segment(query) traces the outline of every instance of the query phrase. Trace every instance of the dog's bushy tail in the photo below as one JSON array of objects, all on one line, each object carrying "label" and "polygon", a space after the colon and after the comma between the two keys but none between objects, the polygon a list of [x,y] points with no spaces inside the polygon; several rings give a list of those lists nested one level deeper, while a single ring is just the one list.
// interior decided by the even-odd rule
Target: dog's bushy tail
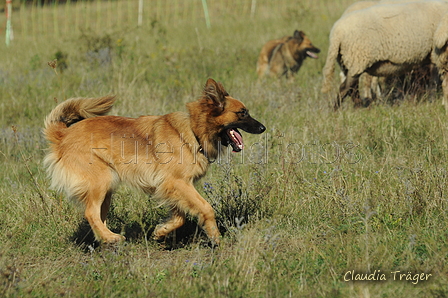
[{"label": "dog's bushy tail", "polygon": [[115,96],[110,95],[98,98],[74,98],[66,100],[54,108],[46,118],[44,123],[45,125],[44,134],[49,141],[56,143],[61,139],[63,129],[68,127],[71,125],[84,119],[104,115],[110,111],[115,100]]}]

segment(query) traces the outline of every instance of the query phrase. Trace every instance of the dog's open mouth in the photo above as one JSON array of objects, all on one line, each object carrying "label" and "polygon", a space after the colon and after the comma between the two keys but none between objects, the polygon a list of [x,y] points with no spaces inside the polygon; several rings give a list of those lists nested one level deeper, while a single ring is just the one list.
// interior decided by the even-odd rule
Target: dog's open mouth
[{"label": "dog's open mouth", "polygon": [[233,152],[240,152],[244,147],[242,136],[236,128],[230,128],[225,130],[222,134],[221,139],[222,139],[221,143],[225,146],[231,145],[233,149]]},{"label": "dog's open mouth", "polygon": [[311,57],[309,58],[317,59],[318,57],[319,56],[314,53],[315,52],[310,51],[306,51],[307,56]]}]

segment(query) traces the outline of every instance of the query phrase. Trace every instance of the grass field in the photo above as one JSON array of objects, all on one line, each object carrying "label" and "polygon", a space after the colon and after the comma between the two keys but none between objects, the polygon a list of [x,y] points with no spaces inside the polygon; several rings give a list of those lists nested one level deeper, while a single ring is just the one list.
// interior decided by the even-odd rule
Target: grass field
[{"label": "grass field", "polygon": [[[441,94],[401,100],[393,105],[378,101],[368,108],[354,109],[348,100],[339,112],[333,112],[327,99],[320,91],[330,28],[351,1],[308,1],[292,1],[276,13],[257,14],[251,19],[226,10],[212,20],[208,30],[203,21],[177,20],[176,25],[154,19],[139,28],[121,22],[113,28],[74,30],[55,38],[52,34],[17,35],[8,48],[0,44],[0,157],[2,168],[0,176],[0,296],[7,297],[385,297],[448,297],[448,252],[446,224],[448,220],[447,116],[441,103]],[[136,190],[122,186],[115,195],[109,221],[112,230],[125,234],[127,242],[113,247],[101,247],[96,244],[79,208],[51,189],[42,164],[47,145],[41,134],[44,118],[57,103],[72,97],[91,97],[114,93],[119,98],[111,114],[135,117],[144,114],[162,114],[185,109],[185,103],[197,99],[208,77],[221,81],[231,95],[242,100],[249,108],[253,116],[265,124],[267,131],[261,135],[244,134],[246,149],[240,154],[227,154],[210,167],[210,172],[196,185],[199,191],[215,208],[223,234],[222,245],[214,250],[208,247],[206,238],[193,219],[163,243],[152,241],[151,233],[168,211]],[[257,81],[255,67],[258,51],[267,40],[290,34],[296,29],[303,30],[322,51],[318,60],[307,59],[293,82]],[[377,281],[349,281],[369,272]],[[46,64],[56,58],[62,67],[55,71]],[[16,20],[18,28],[24,20]]]}]

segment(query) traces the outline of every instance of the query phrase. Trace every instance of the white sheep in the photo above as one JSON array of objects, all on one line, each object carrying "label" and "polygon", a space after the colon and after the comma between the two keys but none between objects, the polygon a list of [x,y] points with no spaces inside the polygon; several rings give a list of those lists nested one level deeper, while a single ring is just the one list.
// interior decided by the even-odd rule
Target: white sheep
[{"label": "white sheep", "polygon": [[[376,93],[380,93],[380,88],[379,84],[378,77],[373,77],[366,73],[361,75],[359,82],[360,81],[361,86],[362,84],[363,93],[360,92],[361,97],[366,98],[374,98]],[[382,0],[378,1],[359,1],[352,4],[348,7],[346,9],[341,16],[342,17],[352,12],[367,8],[381,3],[396,2],[394,3],[400,2],[404,2],[417,1],[415,0]],[[345,79],[345,75],[341,70],[339,75],[342,83]]]},{"label": "white sheep", "polygon": [[351,94],[356,106],[361,104],[358,95],[358,78],[363,73],[367,73],[373,76],[388,76],[400,74],[410,70],[414,67],[429,64],[433,42],[433,35],[441,18],[448,10],[448,2],[435,0],[433,1],[421,1],[405,3],[391,3],[374,5],[367,8],[352,12],[344,16],[335,23],[330,34],[330,43],[326,63],[323,69],[324,79],[322,92],[326,93],[330,91],[334,74],[336,60],[346,76],[340,87],[335,104],[335,108],[339,107],[345,97]]},{"label": "white sheep", "polygon": [[[380,4],[395,3],[403,3],[421,1],[425,1],[423,0],[382,0],[378,1],[359,1],[352,4],[348,7],[346,9],[343,13],[342,16],[343,16],[351,12],[356,11],[373,6],[374,5]],[[432,0],[426,0],[429,1],[434,1]]]},{"label": "white sheep", "polygon": [[446,13],[441,20],[438,27],[435,32],[434,37],[434,49],[432,53],[432,60],[436,66],[439,72],[442,81],[443,97],[443,104],[448,114],[448,13]]},{"label": "white sheep", "polygon": [[380,3],[379,1],[359,1],[352,4],[348,7],[346,9],[343,13],[342,16],[343,16],[351,12],[360,10],[366,8],[367,8]]},{"label": "white sheep", "polygon": [[[372,76],[364,72],[359,79],[359,94],[361,98],[371,99],[373,100],[377,94],[381,96],[382,89],[380,83],[383,85],[387,85],[387,77],[382,77],[380,81],[379,78],[380,77]],[[379,1],[359,1],[352,4],[348,7],[346,9],[341,16],[342,17],[352,12],[367,8],[377,4],[398,3],[405,3],[410,2],[421,1],[423,0],[381,0]],[[429,70],[432,79],[430,83],[437,81],[436,74],[436,70],[433,64],[428,67],[424,67],[416,70],[416,73],[421,81],[423,75]],[[345,79],[344,72],[340,71],[340,80],[342,83]],[[432,0],[425,0],[428,1],[434,1]],[[446,2],[448,0],[442,0]]]},{"label": "white sheep", "polygon": [[[374,97],[374,94],[379,91],[378,79],[369,75],[365,73],[360,76],[360,83],[362,86],[363,93],[362,91],[361,97],[366,98],[370,98]],[[356,11],[376,5],[380,3],[380,1],[359,1],[354,3],[347,7],[341,16],[342,17],[354,11]],[[341,83],[346,79],[344,74],[341,70],[339,74],[340,78]],[[376,89],[376,92],[372,91]],[[382,0],[385,1],[387,0]]]}]

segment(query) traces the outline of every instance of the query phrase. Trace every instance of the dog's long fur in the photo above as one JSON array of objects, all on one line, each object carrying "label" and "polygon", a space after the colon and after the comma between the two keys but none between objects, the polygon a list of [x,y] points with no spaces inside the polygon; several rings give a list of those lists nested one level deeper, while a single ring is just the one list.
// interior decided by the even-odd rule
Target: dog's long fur
[{"label": "dog's long fur", "polygon": [[295,30],[293,36],[286,36],[282,38],[269,41],[262,47],[257,63],[257,73],[260,78],[267,75],[272,77],[291,76],[298,72],[302,65],[306,57],[317,58],[316,52],[317,54],[321,51],[313,45],[308,37],[301,31]]},{"label": "dog's long fur", "polygon": [[205,174],[211,160],[217,158],[220,145],[231,145],[235,151],[242,151],[243,143],[238,128],[250,133],[261,133],[266,129],[263,125],[251,117],[243,103],[229,96],[221,84],[209,79],[206,84],[203,94],[198,100],[187,104],[188,112],[176,112],[161,116],[142,116],[138,118],[130,118],[105,115],[111,108],[115,100],[113,96],[97,98],[72,98],[58,105],[45,119],[44,135],[51,142],[50,151],[44,161],[52,181],[52,188],[66,192],[67,196],[82,202],[85,207],[85,215],[97,239],[106,243],[112,243],[124,240],[123,236],[112,232],[104,225],[114,189],[122,181],[141,189],[168,204],[171,209],[171,219],[155,228],[154,235],[156,239],[162,238],[172,231],[183,225],[187,212],[198,217],[200,223],[213,243],[218,244],[220,237],[212,207],[194,188],[193,182]]}]

